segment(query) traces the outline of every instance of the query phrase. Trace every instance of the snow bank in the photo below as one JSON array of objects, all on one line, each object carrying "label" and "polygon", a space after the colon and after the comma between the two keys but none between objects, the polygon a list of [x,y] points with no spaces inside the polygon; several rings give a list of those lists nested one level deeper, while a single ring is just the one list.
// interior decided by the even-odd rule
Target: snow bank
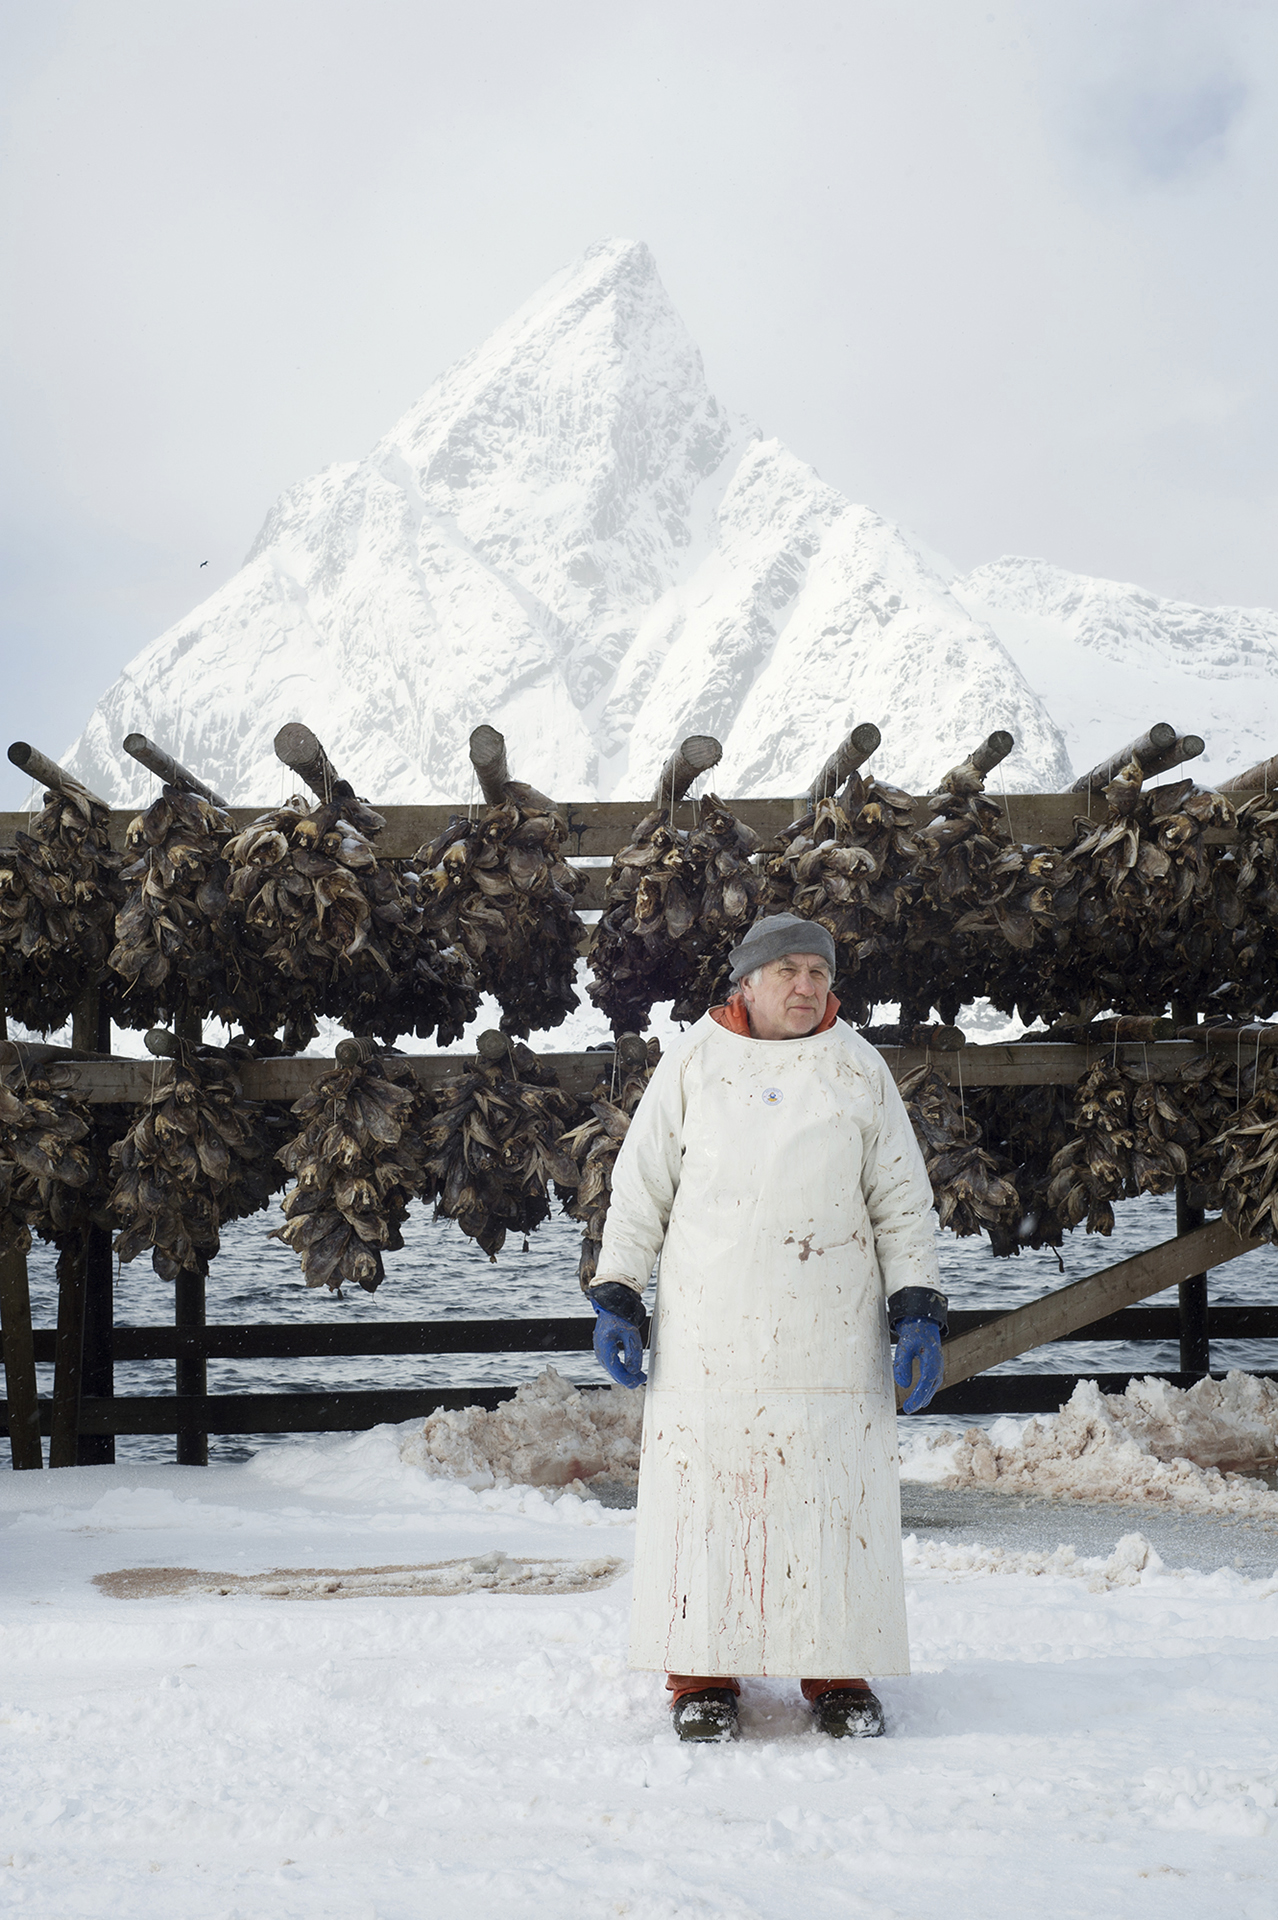
[{"label": "snow bank", "polygon": [[1204,1380],[1184,1391],[1152,1378],[1132,1382],[1123,1395],[1103,1395],[1093,1381],[1080,1382],[1060,1413],[1023,1424],[1003,1419],[987,1431],[973,1427],[961,1436],[943,1432],[902,1455],[902,1479],[1013,1494],[1095,1500],[1160,1502],[1190,1510],[1278,1516],[1278,1496],[1254,1477],[1278,1464],[1278,1385],[1237,1371],[1223,1381]]},{"label": "snow bank", "polygon": [[643,1391],[618,1387],[582,1392],[548,1366],[534,1382],[520,1386],[512,1400],[489,1412],[479,1407],[439,1412],[428,1417],[419,1433],[408,1435],[400,1446],[404,1462],[477,1489],[499,1486],[567,1487],[601,1481],[637,1485]]},{"label": "snow bank", "polygon": [[1079,1556],[1074,1547],[1064,1544],[1051,1551],[1014,1552],[997,1547],[953,1545],[940,1541],[920,1541],[912,1534],[902,1543],[906,1571],[933,1571],[958,1576],[1021,1575],[1085,1578],[1092,1593],[1141,1584],[1143,1576],[1165,1572],[1163,1559],[1140,1532],[1123,1535],[1108,1558]]}]

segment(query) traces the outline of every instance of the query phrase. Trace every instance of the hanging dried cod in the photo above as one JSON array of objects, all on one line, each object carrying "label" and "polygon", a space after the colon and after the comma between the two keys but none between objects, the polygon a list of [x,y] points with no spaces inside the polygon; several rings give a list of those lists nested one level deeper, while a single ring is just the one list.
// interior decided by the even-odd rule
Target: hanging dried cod
[{"label": "hanging dried cod", "polygon": [[470,1071],[438,1092],[434,1119],[427,1133],[427,1177],[421,1189],[425,1197],[436,1197],[436,1217],[451,1218],[495,1260],[508,1232],[526,1236],[549,1215],[552,1184],[562,1197],[576,1186],[577,1167],[560,1146],[560,1138],[577,1117],[577,1102],[560,1088],[553,1070],[541,1064],[529,1048],[491,1030],[479,1036],[478,1056]]},{"label": "hanging dried cod", "polygon": [[1070,1013],[1088,1021],[1105,1004],[1132,1014],[1161,1014],[1172,996],[1200,1002],[1222,980],[1232,977],[1243,916],[1232,862],[1212,861],[1204,837],[1210,828],[1230,825],[1233,809],[1218,795],[1197,791],[1190,780],[1142,793],[1143,769],[1134,759],[1104,788],[1109,814],[1102,825],[1079,818],[1075,840],[1064,854],[1052,898],[1055,949],[1026,980],[1017,997],[1024,1018]]},{"label": "hanging dried cod", "polygon": [[89,1106],[76,1089],[76,1076],[68,1065],[54,1061],[26,1067],[17,1086],[0,1081],[0,1163],[10,1162],[6,1231],[18,1246],[29,1245],[31,1230],[58,1248],[57,1272],[60,1282],[83,1256],[91,1227],[111,1225],[105,1205],[111,1182],[108,1149],[127,1124],[127,1110],[111,1105]]},{"label": "hanging dried cod", "polygon": [[272,1032],[282,1025],[285,1046],[298,1049],[316,1034],[316,1015],[332,1015],[357,1033],[377,1034],[389,1041],[405,1030],[449,1043],[477,1011],[478,993],[469,965],[457,950],[437,947],[424,930],[418,876],[405,874],[403,884],[391,863],[380,863],[370,841],[342,817],[340,801],[311,807],[296,795],[286,806],[264,815],[227,844],[231,912],[245,950],[243,1022],[250,1032]]},{"label": "hanging dried cod", "polygon": [[35,1032],[48,1032],[64,1024],[81,993],[103,975],[111,947],[114,918],[123,896],[118,876],[120,856],[111,849],[108,837],[109,813],[84,787],[63,775],[63,791],[49,790],[29,833],[18,831],[13,848],[0,849],[0,975],[7,1014]]},{"label": "hanging dried cod", "polygon": [[845,1019],[863,1026],[876,1003],[898,999],[903,920],[916,888],[915,872],[922,853],[912,828],[913,803],[907,794],[855,773],[836,798],[824,798],[779,835],[783,851],[764,858],[762,869],[764,885],[758,911],[767,914],[790,912],[820,922],[834,937],[837,953],[835,987]]},{"label": "hanging dried cod", "polygon": [[1144,1194],[1166,1194],[1190,1168],[1190,1156],[1198,1142],[1199,1130],[1178,1096],[1177,1086],[1153,1081],[1142,1072],[1102,1060],[1078,1084],[1074,1098],[1073,1136],[1051,1161],[1048,1200],[1070,1229],[1085,1221],[1088,1232],[1112,1233],[1114,1201]]},{"label": "hanging dried cod", "polygon": [[757,916],[763,881],[750,860],[761,840],[712,793],[700,800],[698,824],[689,831],[673,827],[665,810],[657,808],[640,822],[632,842],[615,855],[606,886],[605,905],[590,958],[594,974],[587,991],[618,1033],[646,1028],[653,1005],[670,1000],[674,1019],[691,1022],[727,996],[730,970],[728,954]]},{"label": "hanging dried cod", "polygon": [[430,846],[420,849],[414,864],[422,870],[428,925],[441,945],[459,945],[471,959],[481,988],[495,995],[502,1009],[501,1030],[519,1036],[558,1026],[579,1003],[573,982],[578,954],[587,932],[572,903],[587,881],[562,858],[569,828],[548,799],[522,784],[510,783],[507,799],[474,821],[458,814]]},{"label": "hanging dried cod", "polygon": [[165,1034],[163,1040],[170,1061],[135,1114],[126,1134],[109,1151],[115,1182],[108,1205],[121,1228],[113,1247],[120,1261],[126,1264],[150,1247],[153,1269],[162,1280],[175,1281],[182,1270],[207,1276],[210,1259],[219,1251],[221,1226],[264,1208],[284,1180],[274,1160],[284,1120],[261,1103],[245,1099],[237,1070],[244,1056],[236,1051],[182,1043]]},{"label": "hanging dried cod", "polygon": [[1278,1243],[1278,1091],[1269,1075],[1270,1084],[1260,1087],[1217,1141],[1222,1158],[1221,1182],[1224,1220],[1242,1237]]},{"label": "hanging dried cod", "polygon": [[958,1094],[933,1067],[924,1065],[902,1078],[899,1089],[923,1153],[941,1225],[959,1236],[969,1236],[990,1228],[1013,1232],[1023,1210],[1015,1187],[982,1144],[981,1128],[966,1111]]},{"label": "hanging dried cod", "polygon": [[632,1118],[660,1058],[660,1048],[655,1036],[645,1041],[635,1034],[625,1034],[618,1039],[612,1067],[587,1097],[590,1117],[560,1139],[559,1145],[577,1167],[577,1178],[566,1211],[583,1225],[579,1278],[583,1292],[593,1283],[611,1195],[612,1174],[616,1159]]},{"label": "hanging dried cod", "polygon": [[383,1253],[403,1248],[401,1229],[411,1198],[426,1183],[424,1134],[431,1104],[413,1075],[410,1059],[377,1051],[368,1040],[340,1043],[338,1059],[352,1062],[324,1075],[291,1111],[303,1123],[295,1138],[279,1151],[278,1159],[297,1182],[281,1203],[287,1223],[273,1232],[298,1254],[307,1286],[338,1291],[347,1281],[373,1292],[384,1278]]},{"label": "hanging dried cod", "polygon": [[251,1006],[236,989],[236,945],[226,929],[228,864],[222,854],[233,830],[226,810],[184,787],[166,785],[157,799],[128,825],[121,881],[127,894],[115,921],[115,944],[108,961],[126,985],[116,996],[115,1018],[122,1024],[147,1028],[170,1016],[177,1019],[215,1016],[233,1025]]}]

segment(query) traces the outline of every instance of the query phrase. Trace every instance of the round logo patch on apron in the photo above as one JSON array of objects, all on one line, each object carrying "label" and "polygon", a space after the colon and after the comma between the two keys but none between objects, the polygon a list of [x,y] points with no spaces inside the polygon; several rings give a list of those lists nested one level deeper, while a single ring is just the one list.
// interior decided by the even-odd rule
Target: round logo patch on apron
[{"label": "round logo patch on apron", "polygon": [[771,1107],[779,1106],[784,1097],[781,1089],[774,1087],[764,1088],[761,1096],[765,1105]]}]

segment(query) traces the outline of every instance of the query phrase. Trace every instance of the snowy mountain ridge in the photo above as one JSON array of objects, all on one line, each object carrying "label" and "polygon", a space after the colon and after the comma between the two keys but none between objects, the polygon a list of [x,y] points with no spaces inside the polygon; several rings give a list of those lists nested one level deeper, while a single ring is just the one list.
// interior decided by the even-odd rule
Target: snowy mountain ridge
[{"label": "snowy mountain ridge", "polygon": [[[1067,732],[1057,723],[1050,658],[1061,643],[1086,646],[1077,605],[1104,587],[1034,562],[1002,561],[950,582],[899,528],[841,495],[787,449],[720,405],[645,245],[616,239],[591,248],[430,388],[363,460],[336,465],[288,490],[273,506],[240,572],[133,659],[100,701],[67,761],[91,788],[120,805],[142,798],[149,781],[119,744],[134,729],[155,737],[237,804],[274,803],[293,783],[272,752],[273,734],[286,720],[305,719],[358,790],[381,802],[464,801],[473,790],[466,738],[481,720],[503,730],[516,774],[565,799],[649,791],[670,747],[691,731],[716,733],[725,749],[713,783],[722,794],[797,794],[853,723],[873,718],[884,734],[874,769],[897,784],[921,790],[996,725],[1010,729],[1018,745],[999,773],[1008,791],[1066,786],[1072,748],[1087,731],[1072,682],[1060,690]],[[1152,644],[1112,611],[1107,624],[1086,614],[1142,679]],[[1271,674],[1275,655],[1257,615],[1252,655]],[[1196,725],[1196,718],[1148,713],[1148,687],[1132,686],[1133,713]],[[1124,724],[1106,681],[1105,749]],[[1193,621],[1180,625],[1192,654]]]}]

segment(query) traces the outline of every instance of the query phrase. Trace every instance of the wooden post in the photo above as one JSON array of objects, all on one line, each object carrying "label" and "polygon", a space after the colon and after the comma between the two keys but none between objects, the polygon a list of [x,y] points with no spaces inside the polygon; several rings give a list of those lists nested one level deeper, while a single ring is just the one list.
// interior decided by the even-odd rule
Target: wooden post
[{"label": "wooden post", "polygon": [[832,796],[877,749],[881,742],[881,732],[873,723],[865,722],[853,728],[823,766],[812,783],[802,805],[802,811],[813,807],[822,799]]},{"label": "wooden post", "polygon": [[86,1291],[85,1249],[75,1257],[62,1253],[58,1261],[58,1315],[55,1348],[55,1366],[51,1440],[49,1462],[51,1469],[79,1465],[79,1429]]},{"label": "wooden post", "polygon": [[65,794],[85,795],[92,803],[109,811],[108,803],[93,794],[58,764],[29,743],[15,740],[8,748],[8,759],[37,783]]},{"label": "wooden post", "polygon": [[[1179,1371],[1201,1377],[1210,1373],[1210,1353],[1207,1273],[1203,1272],[1189,1276],[1178,1284],[1178,1301],[1180,1317]],[[1204,1226],[1205,1210],[1188,1204],[1185,1181],[1179,1178],[1176,1183],[1176,1222],[1178,1237],[1190,1234]]]},{"label": "wooden post", "polygon": [[471,732],[469,739],[469,756],[486,803],[492,806],[504,805],[506,788],[511,778],[508,765],[505,738],[499,731],[487,724],[482,724]]},{"label": "wooden post", "polygon": [[[944,1344],[945,1368],[944,1385],[950,1386],[1047,1342],[1064,1338],[1074,1331],[1168,1287],[1189,1280],[1198,1269],[1208,1269],[1264,1244],[1239,1237],[1223,1220],[1215,1220],[1184,1236],[1180,1236],[1032,1301],[968,1333],[956,1335]],[[898,1406],[909,1390],[897,1390]]]},{"label": "wooden post", "polygon": [[937,806],[939,797],[949,794],[968,795],[983,789],[985,777],[1010,754],[1015,744],[1014,736],[1005,730],[996,730],[974,749],[965,761],[951,768],[938,782],[939,795],[931,798],[930,805]]},{"label": "wooden post", "polygon": [[43,1468],[39,1418],[38,1394],[26,1253],[16,1246],[0,1254],[0,1328],[3,1334],[8,1426],[13,1470],[26,1470]]},{"label": "wooden post", "polygon": [[356,796],[350,782],[340,777],[316,735],[301,722],[287,723],[277,733],[273,742],[276,755],[299,776],[323,803],[340,802],[344,817],[362,834],[374,836],[386,826],[385,818]]},{"label": "wooden post", "polygon": [[[204,1274],[190,1270],[181,1270],[175,1282],[175,1323],[180,1333],[203,1329],[206,1324],[206,1286]],[[207,1395],[207,1363],[204,1355],[180,1354],[175,1363],[175,1390],[179,1398]],[[208,1435],[185,1425],[179,1428],[176,1437],[176,1458],[179,1465],[208,1466]]]},{"label": "wooden post", "polygon": [[653,799],[653,806],[672,808],[685,794],[696,778],[717,764],[722,756],[722,745],[712,736],[687,736],[662,767]]},{"label": "wooden post", "polygon": [[1269,792],[1278,790],[1278,753],[1239,774],[1218,783],[1218,791],[1229,793]]},{"label": "wooden post", "polygon": [[[113,1265],[110,1230],[95,1224],[89,1230],[83,1257],[84,1283],[83,1328],[80,1388],[81,1396],[110,1399],[114,1397],[114,1376]],[[111,1434],[78,1434],[77,1463],[81,1465],[107,1465],[115,1463],[115,1436]]]},{"label": "wooden post", "polygon": [[130,733],[123,741],[124,749],[134,758],[169,785],[196,793],[222,809],[226,809],[230,804],[164,750],[141,733]]},{"label": "wooden post", "polygon": [[1104,789],[1126,765],[1135,759],[1147,779],[1203,754],[1205,743],[1200,736],[1189,734],[1181,735],[1169,722],[1154,723],[1146,733],[1100,763],[1087,774],[1076,780],[1068,791],[1079,793]]}]

